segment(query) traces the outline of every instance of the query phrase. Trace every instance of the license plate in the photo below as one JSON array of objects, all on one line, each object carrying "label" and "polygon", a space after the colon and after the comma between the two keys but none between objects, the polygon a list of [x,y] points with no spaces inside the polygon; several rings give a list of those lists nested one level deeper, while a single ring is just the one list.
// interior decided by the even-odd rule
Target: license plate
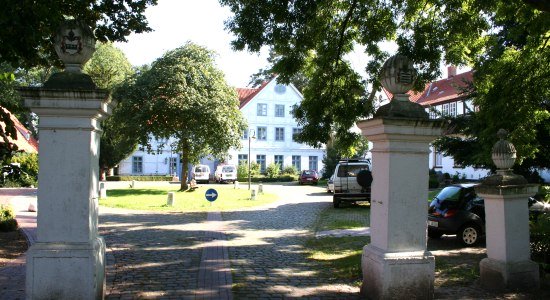
[{"label": "license plate", "polygon": [[307,178],[308,181],[311,181],[313,179],[311,178]]},{"label": "license plate", "polygon": [[437,227],[438,227],[438,222],[433,221],[429,221],[428,219],[428,226]]}]

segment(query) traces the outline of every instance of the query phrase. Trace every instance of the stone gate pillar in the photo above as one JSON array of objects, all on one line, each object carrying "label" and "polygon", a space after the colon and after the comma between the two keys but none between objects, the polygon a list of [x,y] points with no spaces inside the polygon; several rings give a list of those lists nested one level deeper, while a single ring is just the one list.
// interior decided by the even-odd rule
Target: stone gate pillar
[{"label": "stone gate pillar", "polygon": [[514,164],[516,157],[515,147],[505,139],[507,132],[501,129],[498,133],[500,140],[494,145],[492,155],[493,160],[498,169],[497,174],[487,177],[480,185],[475,188],[477,193],[484,198],[486,221],[486,231],[487,257],[480,262],[480,281],[483,287],[493,290],[503,290],[507,289],[526,290],[539,288],[539,271],[538,264],[530,260],[528,197],[534,195],[538,189],[538,184],[528,184],[524,177],[513,174],[510,169]]},{"label": "stone gate pillar", "polygon": [[429,145],[442,131],[440,122],[429,120],[428,115],[420,105],[409,101],[406,93],[412,86],[415,76],[415,69],[406,57],[397,55],[385,62],[381,74],[383,86],[394,95],[392,101],[378,110],[373,119],[362,121],[357,124],[369,141],[373,142],[372,157],[372,169],[373,179],[371,191],[371,243],[364,247],[362,259],[363,281],[361,292],[366,296],[373,299],[433,299],[435,258],[426,250],[427,240],[428,179],[429,175]]},{"label": "stone gate pillar", "polygon": [[98,188],[99,168],[98,163],[100,131],[99,121],[110,114],[110,99],[107,91],[98,89],[88,75],[81,73],[81,67],[91,56],[95,48],[95,42],[89,29],[74,21],[63,25],[58,35],[55,47],[65,65],[65,72],[53,74],[43,87],[35,88],[21,88],[20,92],[28,107],[39,116],[40,147],[39,152],[38,224],[37,241],[27,252],[26,299],[102,299],[104,293],[105,245],[103,239],[98,234]]}]

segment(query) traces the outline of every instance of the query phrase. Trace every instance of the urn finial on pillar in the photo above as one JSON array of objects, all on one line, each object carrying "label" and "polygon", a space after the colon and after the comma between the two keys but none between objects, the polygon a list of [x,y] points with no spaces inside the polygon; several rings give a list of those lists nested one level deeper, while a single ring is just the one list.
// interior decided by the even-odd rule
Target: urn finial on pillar
[{"label": "urn finial on pillar", "polygon": [[54,47],[57,54],[65,67],[65,71],[53,74],[44,84],[44,88],[53,89],[96,89],[96,85],[89,75],[82,73],[82,67],[92,56],[95,51],[95,39],[92,31],[89,26],[80,21],[74,19],[70,19],[64,21],[60,26],[57,32],[54,43]]},{"label": "urn finial on pillar", "polygon": [[389,58],[383,65],[380,75],[380,80],[383,87],[388,91],[394,95],[389,103],[379,108],[374,117],[400,117],[420,119],[428,119],[428,115],[422,106],[416,103],[409,101],[409,95],[406,93],[412,89],[417,76],[417,73],[411,60],[407,57],[403,55],[398,54]]},{"label": "urn finial on pillar", "polygon": [[503,185],[510,185],[527,184],[527,180],[523,176],[515,174],[511,170],[516,160],[516,150],[513,144],[506,139],[508,133],[505,129],[500,129],[497,134],[499,140],[494,145],[492,149],[492,159],[497,169],[496,174],[488,177],[483,180],[483,184],[492,186]]}]

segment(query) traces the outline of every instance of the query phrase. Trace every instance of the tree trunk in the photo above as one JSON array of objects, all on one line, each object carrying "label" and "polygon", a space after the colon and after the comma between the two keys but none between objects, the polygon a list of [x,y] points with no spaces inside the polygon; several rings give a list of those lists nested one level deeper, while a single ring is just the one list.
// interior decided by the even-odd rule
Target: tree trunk
[{"label": "tree trunk", "polygon": [[180,191],[185,191],[188,189],[188,185],[187,181],[188,175],[189,170],[188,169],[189,160],[188,156],[187,151],[183,151],[181,155],[181,163],[182,167],[181,178],[180,177],[181,182]]}]

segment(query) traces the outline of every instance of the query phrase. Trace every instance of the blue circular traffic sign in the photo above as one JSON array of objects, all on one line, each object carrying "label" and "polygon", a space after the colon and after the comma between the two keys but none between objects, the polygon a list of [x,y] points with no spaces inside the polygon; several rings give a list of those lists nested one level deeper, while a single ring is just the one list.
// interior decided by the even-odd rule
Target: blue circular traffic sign
[{"label": "blue circular traffic sign", "polygon": [[211,202],[215,201],[217,199],[218,195],[217,191],[214,189],[208,189],[205,194],[206,200],[210,201]]}]

